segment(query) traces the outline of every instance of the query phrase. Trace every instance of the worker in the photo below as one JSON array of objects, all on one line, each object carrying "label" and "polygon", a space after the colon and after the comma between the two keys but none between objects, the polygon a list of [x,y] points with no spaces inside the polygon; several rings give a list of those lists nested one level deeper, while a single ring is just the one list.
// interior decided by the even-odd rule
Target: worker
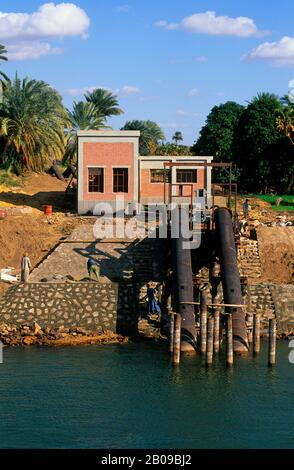
[{"label": "worker", "polygon": [[24,253],[24,254],[21,260],[21,281],[23,282],[27,282],[29,278],[31,266],[31,262],[28,256],[28,253]]},{"label": "worker", "polygon": [[147,289],[148,307],[148,315],[154,314],[155,313],[159,314],[160,312],[160,308],[157,301],[155,297],[155,289],[149,286],[151,285],[147,284]]},{"label": "worker", "polygon": [[244,203],[243,204],[243,213],[245,220],[247,220],[249,216],[249,211],[250,213],[251,208],[249,204],[249,199],[246,199]]},{"label": "worker", "polygon": [[[89,258],[87,262],[87,268],[90,280],[94,280],[95,280],[96,277],[96,280],[98,283],[100,279],[100,267],[98,263],[98,262],[91,258]],[[93,276],[93,279],[92,278]]]}]

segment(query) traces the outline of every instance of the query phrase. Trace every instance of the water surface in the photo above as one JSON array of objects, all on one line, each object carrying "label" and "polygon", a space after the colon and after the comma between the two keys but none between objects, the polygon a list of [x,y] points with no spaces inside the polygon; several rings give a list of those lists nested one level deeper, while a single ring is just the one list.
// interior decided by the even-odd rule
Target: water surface
[{"label": "water surface", "polygon": [[226,369],[223,357],[209,369],[205,368],[200,357],[184,358],[179,368],[172,368],[164,345],[144,344],[105,345],[69,348],[14,348],[4,350],[4,363],[0,365],[0,448],[236,448],[294,448],[294,366],[288,362],[288,342],[280,342],[278,349],[278,362],[275,368],[267,368],[266,343],[263,343],[263,352],[256,358],[238,358],[233,369]]}]

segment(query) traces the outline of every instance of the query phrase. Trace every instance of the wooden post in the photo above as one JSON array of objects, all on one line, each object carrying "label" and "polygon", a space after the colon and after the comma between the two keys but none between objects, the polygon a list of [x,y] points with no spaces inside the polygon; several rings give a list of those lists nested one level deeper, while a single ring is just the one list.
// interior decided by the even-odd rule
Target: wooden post
[{"label": "wooden post", "polygon": [[256,354],[260,352],[260,315],[258,314],[254,314],[253,323],[253,348],[254,354]]},{"label": "wooden post", "polygon": [[268,359],[268,363],[270,367],[276,363],[276,332],[277,328],[276,327],[276,323],[277,323],[275,318],[273,318],[269,320],[269,342]]},{"label": "wooden post", "polygon": [[169,316],[169,352],[172,353],[173,353],[174,345],[174,330],[175,316],[174,312],[170,311]]},{"label": "wooden post", "polygon": [[217,354],[219,353],[220,347],[220,314],[219,310],[215,310],[214,313],[214,338],[213,342],[214,348],[214,353]]},{"label": "wooden post", "polygon": [[200,348],[201,354],[205,354],[206,353],[207,343],[207,300],[206,295],[205,293],[201,291],[200,294]]},{"label": "wooden post", "polygon": [[233,326],[232,315],[230,312],[227,316],[227,357],[226,361],[229,366],[233,364],[234,360],[233,353]]},{"label": "wooden post", "polygon": [[213,360],[213,350],[214,330],[214,320],[213,316],[209,316],[208,320],[207,329],[207,341],[206,360],[206,364],[208,365],[212,364]]},{"label": "wooden post", "polygon": [[180,362],[180,353],[181,333],[181,315],[179,314],[175,314],[174,317],[174,333],[173,354],[173,361],[172,359],[173,364],[178,365]]},{"label": "wooden post", "polygon": [[253,320],[254,322],[253,316],[252,314],[248,314],[248,343],[251,344],[253,343]]}]

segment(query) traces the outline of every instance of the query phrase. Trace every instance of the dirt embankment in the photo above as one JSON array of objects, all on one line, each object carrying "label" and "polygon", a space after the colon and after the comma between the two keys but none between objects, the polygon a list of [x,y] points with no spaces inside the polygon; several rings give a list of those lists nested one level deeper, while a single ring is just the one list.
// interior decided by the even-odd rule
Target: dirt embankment
[{"label": "dirt embankment", "polygon": [[[0,185],[0,209],[4,209],[8,215],[0,221],[0,268],[14,267],[13,275],[20,271],[20,261],[23,253],[27,252],[34,267],[57,245],[61,238],[66,237],[76,226],[87,222],[75,217],[66,217],[67,213],[75,210],[75,192],[65,192],[67,183],[46,174],[34,174],[24,179],[21,188],[8,188]],[[53,216],[49,219],[45,216],[43,205],[53,205]],[[0,282],[0,296],[8,288],[10,284]]]},{"label": "dirt embankment", "polygon": [[294,283],[294,227],[271,227],[259,226],[257,229],[257,233],[259,245],[259,250],[262,269],[262,279],[264,282],[283,283]]}]

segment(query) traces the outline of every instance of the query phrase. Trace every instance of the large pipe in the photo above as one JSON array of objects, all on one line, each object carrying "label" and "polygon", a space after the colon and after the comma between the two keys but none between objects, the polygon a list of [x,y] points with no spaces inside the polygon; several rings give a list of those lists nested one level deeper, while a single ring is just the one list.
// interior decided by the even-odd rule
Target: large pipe
[{"label": "large pipe", "polygon": [[190,249],[183,247],[184,240],[181,236],[178,238],[174,238],[172,243],[173,251],[174,268],[176,273],[175,286],[177,309],[181,316],[182,321],[181,340],[181,352],[194,353],[196,352],[196,326],[194,310],[194,305],[186,305],[182,302],[193,302],[193,289],[192,272],[191,253]]},{"label": "large pipe", "polygon": [[[224,303],[229,304],[242,305],[242,295],[239,271],[237,261],[237,256],[233,230],[231,212],[226,208],[217,208],[214,215],[216,231],[218,242],[218,246],[221,268],[221,276],[223,288]],[[230,311],[232,313],[233,321],[233,330],[234,352],[241,354],[248,352],[249,348],[248,343],[246,323],[245,318],[245,314],[241,308],[231,308]]]}]

